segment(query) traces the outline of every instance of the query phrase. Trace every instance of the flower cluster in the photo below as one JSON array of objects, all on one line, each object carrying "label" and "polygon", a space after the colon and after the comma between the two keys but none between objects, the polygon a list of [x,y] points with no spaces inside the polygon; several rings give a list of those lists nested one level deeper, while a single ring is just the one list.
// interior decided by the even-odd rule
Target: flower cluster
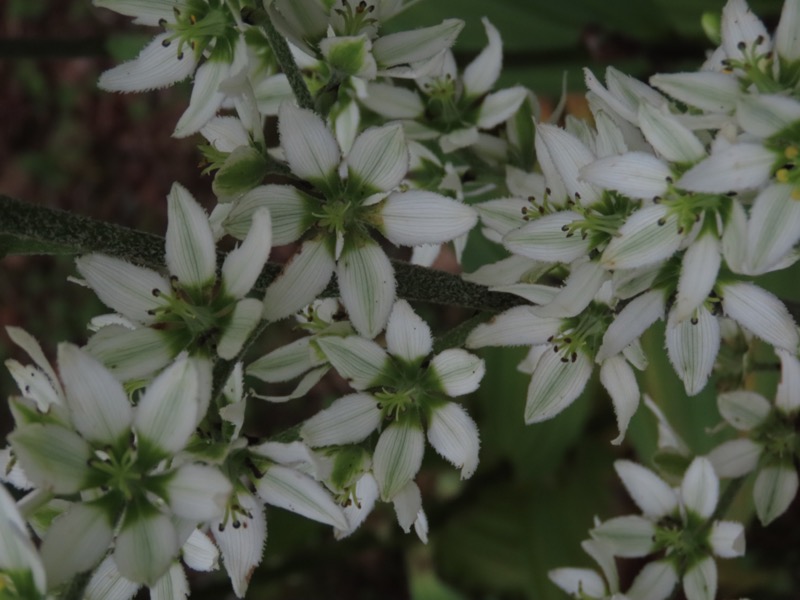
[{"label": "flower cluster", "polygon": [[[644,396],[658,423],[660,451],[678,458],[679,486],[638,463],[618,459],[615,469],[641,514],[596,521],[583,547],[603,572],[566,568],[549,573],[556,585],[578,599],[665,600],[680,581],[688,600],[713,600],[717,589],[717,560],[744,554],[744,524],[723,520],[730,499],[720,500],[720,481],[756,473],[752,503],[764,526],[784,514],[798,491],[799,330],[784,302],[751,279],[792,265],[800,256],[800,0],[787,0],[773,37],[742,0],[728,0],[719,23],[719,45],[697,72],[655,75],[645,84],[609,67],[603,81],[585,70],[591,123],[557,113],[544,122],[534,95],[521,85],[495,90],[502,66],[502,39],[488,19],[482,21],[489,44],[460,72],[450,49],[464,23],[456,19],[408,32],[386,33],[384,22],[411,4],[400,0],[237,0],[94,0],[98,4],[163,30],[137,57],[102,74],[100,86],[111,91],[142,91],[195,77],[191,99],[173,134],[179,138],[198,133],[217,203],[210,214],[177,182],[168,195],[164,265],[141,266],[116,255],[92,253],[76,259],[81,281],[114,313],[95,317],[85,347],[62,343],[52,365],[34,337],[13,326],[7,334],[35,363],[6,362],[20,392],[8,401],[16,425],[0,455],[0,479],[26,493],[18,503],[0,489],[0,597],[39,598],[62,591],[78,574],[89,573],[85,598],[131,598],[145,585],[154,597],[188,597],[186,568],[208,571],[223,564],[236,596],[243,597],[265,550],[268,504],[329,526],[337,539],[352,535],[380,501],[392,503],[400,527],[427,542],[429,531],[420,485],[426,442],[468,480],[479,466],[480,434],[466,405],[485,375],[485,360],[460,347],[528,346],[519,370],[531,376],[523,416],[526,424],[552,420],[584,392],[596,367],[616,413],[620,445],[639,404],[648,362],[640,339],[655,322],[665,320],[665,351],[688,396],[698,395],[718,375],[718,410],[737,435],[696,459],[653,401]],[[434,342],[431,328],[409,303],[414,282],[400,289],[398,259],[431,265],[445,243],[453,242],[458,262],[477,223],[484,238],[510,254],[465,276],[514,307]],[[243,435],[248,401],[301,402],[333,371],[353,389],[271,439]],[[261,333],[291,316],[307,335],[250,356]],[[772,404],[754,382],[755,352],[769,355],[782,375]],[[652,558],[623,592],[614,557]],[[285,265],[265,268],[275,246],[284,246]],[[288,394],[257,388],[297,380]]]}]

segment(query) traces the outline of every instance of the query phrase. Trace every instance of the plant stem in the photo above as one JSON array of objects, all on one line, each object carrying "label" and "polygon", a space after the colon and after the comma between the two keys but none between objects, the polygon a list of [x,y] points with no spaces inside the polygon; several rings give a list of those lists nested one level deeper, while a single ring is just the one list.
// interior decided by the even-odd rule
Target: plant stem
[{"label": "plant stem", "polygon": [[261,9],[245,9],[242,14],[245,21],[262,27],[268,42],[282,71],[286,74],[289,83],[300,107],[314,111],[314,100],[292,55],[286,40],[275,28],[267,12]]},{"label": "plant stem", "polygon": [[[64,211],[27,203],[0,194],[0,256],[8,254],[51,254],[74,255],[92,253],[101,253],[120,258],[155,269],[161,269],[165,265],[163,237],[139,231]],[[510,294],[489,291],[486,287],[462,280],[459,276],[398,261],[393,261],[397,286],[397,296],[408,300],[457,306],[495,313],[526,303],[523,299]],[[253,289],[254,294],[263,294],[267,286],[281,273],[282,265],[267,263]],[[334,280],[322,294],[329,297],[338,295],[338,287]],[[219,254],[218,265],[225,257]]]}]

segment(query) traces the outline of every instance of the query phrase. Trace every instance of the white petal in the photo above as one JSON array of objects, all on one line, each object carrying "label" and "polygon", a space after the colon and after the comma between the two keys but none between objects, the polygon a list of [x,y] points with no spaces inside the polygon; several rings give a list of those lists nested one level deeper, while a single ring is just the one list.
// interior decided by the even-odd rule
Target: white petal
[{"label": "white petal", "polygon": [[678,581],[678,577],[672,564],[666,560],[647,563],[642,570],[638,573],[631,586],[626,593],[626,597],[630,600],[666,600],[671,594]]},{"label": "white petal", "polygon": [[480,443],[478,430],[476,424],[461,406],[453,402],[448,402],[443,405],[432,410],[427,431],[427,436],[431,445],[439,454],[461,470],[461,479],[469,479],[477,468]]},{"label": "white petal", "polygon": [[713,600],[716,598],[717,586],[717,570],[715,560],[711,557],[707,557],[700,562],[689,569],[683,577],[683,587],[687,600]]},{"label": "white petal", "polygon": [[748,438],[740,438],[722,443],[711,451],[708,456],[718,476],[722,478],[732,478],[741,477],[756,469],[762,452],[762,447]]},{"label": "white petal", "polygon": [[39,487],[49,489],[58,494],[70,494],[75,493],[87,486],[90,473],[86,463],[92,456],[92,449],[85,440],[76,433],[66,428],[55,425],[28,424],[18,428],[7,437],[16,457],[23,469],[27,478]]},{"label": "white petal", "polygon": [[705,157],[705,149],[702,143],[689,128],[681,124],[679,120],[664,108],[660,109],[654,107],[647,103],[643,103],[639,106],[638,119],[642,132],[647,140],[662,157],[671,162],[684,163],[693,163]]},{"label": "white petal", "polygon": [[382,220],[381,232],[394,244],[406,246],[446,242],[471,230],[477,224],[477,215],[474,209],[456,200],[431,192],[419,190],[390,194],[380,213]]},{"label": "white petal", "polygon": [[140,448],[147,444],[149,452],[171,454],[183,449],[195,428],[199,407],[199,380],[198,373],[192,362],[183,357],[179,359],[157,377],[148,387],[136,408],[134,427],[139,434]]},{"label": "white petal", "polygon": [[488,44],[480,53],[464,70],[462,77],[464,88],[464,94],[466,98],[476,98],[481,96],[492,88],[500,74],[502,63],[502,40],[498,31],[485,16],[482,21],[488,40]]},{"label": "white petal", "polygon": [[392,500],[399,524],[406,534],[409,532],[415,521],[422,505],[420,490],[414,481],[409,481],[400,491],[395,494]]},{"label": "white petal", "polygon": [[[605,543],[590,539],[581,542],[581,548],[590,556],[591,556],[600,567],[607,583],[608,591],[614,594],[619,591],[619,578],[614,557]],[[617,600],[615,596],[611,600]]]},{"label": "white petal", "polygon": [[323,240],[311,240],[304,242],[297,254],[292,257],[276,280],[267,289],[264,300],[264,319],[271,321],[276,321],[291,315],[313,301],[327,286],[333,273],[335,264],[332,256]]},{"label": "white petal", "polygon": [[612,238],[602,255],[601,262],[609,269],[622,269],[648,266],[664,261],[672,256],[679,248],[686,232],[679,231],[677,214],[669,211],[668,206],[656,204],[639,209],[631,215],[617,233],[617,237]]},{"label": "white petal", "polygon": [[358,333],[371,339],[383,330],[387,323],[396,295],[394,270],[384,251],[376,243],[368,242],[361,246],[343,252],[337,264],[337,277],[341,300],[347,311],[350,320]]},{"label": "white petal", "polygon": [[747,214],[739,199],[733,198],[731,204],[731,209],[722,238],[722,250],[723,256],[729,268],[736,273],[749,273],[747,233]]},{"label": "white petal", "polygon": [[167,499],[174,514],[184,519],[198,523],[205,522],[220,517],[223,513],[232,491],[232,486],[229,480],[218,469],[203,465],[195,464],[186,464],[177,469],[166,484]]},{"label": "white petal", "polygon": [[370,394],[348,394],[334,401],[328,408],[322,410],[304,422],[300,429],[300,436],[310,447],[320,447],[332,445],[354,444],[362,441],[377,429],[381,421],[381,411],[377,401]]},{"label": "white petal", "polygon": [[572,317],[578,315],[592,302],[603,283],[610,279],[610,273],[597,261],[576,261],[562,288],[558,292],[555,297],[543,306],[539,307],[534,307],[530,310],[536,315],[546,317]]},{"label": "white petal", "polygon": [[607,543],[612,553],[616,556],[632,558],[645,556],[656,550],[655,539],[656,528],[651,520],[640,516],[630,515],[610,519],[601,523],[590,531],[592,538]]},{"label": "white petal", "polygon": [[687,73],[658,74],[651,77],[649,81],[652,85],[673,97],[694,107],[710,112],[731,113],[735,108],[736,102],[740,94],[739,83],[737,78],[727,74],[708,72],[685,72]]},{"label": "white petal", "polygon": [[107,556],[95,570],[85,592],[85,600],[131,600],[136,594],[141,585],[128,580],[121,575],[112,556]]},{"label": "white petal", "polygon": [[312,350],[309,345],[311,337],[304,337],[282,346],[260,358],[249,365],[246,370],[247,374],[266,382],[277,382],[288,381],[301,375],[313,367],[311,356]]},{"label": "white petal", "polygon": [[11,340],[18,346],[25,351],[39,368],[46,374],[50,384],[59,396],[63,398],[63,391],[60,386],[58,377],[44,353],[39,343],[35,338],[22,328],[13,326],[7,326],[5,330]]},{"label": "white petal", "polygon": [[668,354],[671,363],[684,384],[687,395],[692,396],[700,392],[704,388],[713,369],[720,346],[720,334],[718,320],[704,306],[700,306],[696,311],[691,319],[682,321],[677,323],[671,312],[665,335]]},{"label": "white petal", "polygon": [[85,348],[86,351],[104,364],[117,380],[122,382],[149,377],[169,364],[173,358],[174,354],[164,333],[156,329],[146,327],[130,330],[121,326],[105,326],[91,337]]},{"label": "white petal", "polygon": [[392,500],[416,475],[420,467],[424,451],[424,434],[416,423],[402,423],[394,422],[383,431],[376,445],[373,457],[373,472],[381,493],[381,498],[386,501]]},{"label": "white petal", "polygon": [[311,225],[310,208],[311,200],[304,194],[292,186],[278,185],[267,185],[255,188],[237,200],[223,222],[225,231],[236,238],[244,239],[250,231],[253,215],[262,208],[268,209],[271,217],[272,246],[284,245],[296,241]]},{"label": "white petal", "polygon": [[[229,576],[236,596],[244,599],[252,573],[261,561],[267,534],[267,527],[263,505],[252,495],[242,491],[237,497],[237,503],[241,509],[236,515],[237,521],[229,521],[223,526],[222,522],[217,521],[212,526],[211,531],[222,554],[224,565]],[[238,522],[239,526],[234,525]]]},{"label": "white petal", "polygon": [[457,348],[452,348],[443,351],[434,357],[429,368],[434,371],[448,396],[455,397],[471,393],[477,390],[485,372],[485,365],[483,360],[465,350]]},{"label": "white petal", "polygon": [[[169,296],[172,288],[165,279],[154,271],[133,265],[123,260],[99,254],[93,254],[76,259],[77,269],[104,304],[128,318],[139,323],[150,324],[155,320],[155,316],[150,312],[164,305],[164,300],[157,297],[161,295]],[[157,296],[152,292],[158,289]]]},{"label": "white petal", "polygon": [[763,289],[751,283],[738,282],[724,286],[723,291],[722,305],[726,315],[734,319],[742,326],[760,338],[776,347],[795,352],[800,340],[795,323],[784,304],[777,297]]},{"label": "white petal", "polygon": [[446,19],[440,25],[381,36],[373,44],[373,54],[380,68],[384,68],[411,63],[427,59],[450,47],[465,24],[460,19]]},{"label": "white petal", "polygon": [[200,287],[215,281],[216,255],[214,238],[205,212],[188,191],[178,183],[174,183],[168,198],[168,225],[166,239],[166,260],[170,273],[177,278],[180,284],[192,287]]},{"label": "white petal", "polygon": [[800,203],[792,197],[794,186],[774,184],[769,186],[759,193],[753,203],[747,228],[747,252],[752,271],[756,273],[763,273],[773,267],[787,255],[800,238]]},{"label": "white petal", "polygon": [[715,285],[721,260],[719,239],[712,233],[705,233],[692,243],[684,254],[675,303],[670,316],[679,322],[688,318],[706,299]]},{"label": "white petal", "polygon": [[335,178],[341,157],[340,151],[334,136],[319,116],[308,110],[298,108],[286,101],[280,108],[278,126],[281,144],[292,172],[298,176],[326,189]]},{"label": "white petal", "polygon": [[715,555],[724,558],[733,558],[745,555],[745,534],[744,527],[740,522],[722,521],[714,521],[709,538],[709,542]]},{"label": "white petal", "polygon": [[[545,305],[554,301],[554,299],[564,290],[551,286],[536,284],[529,284],[520,283],[516,284],[504,285],[490,287],[490,291],[510,293],[525,299],[532,303]],[[557,305],[553,305],[552,310],[557,308],[560,310],[553,310],[556,314],[550,316],[563,316],[564,309]],[[539,309],[532,312],[538,316],[543,316]]]},{"label": "white petal", "polygon": [[216,115],[225,97],[225,93],[220,89],[222,82],[230,77],[232,65],[224,61],[211,59],[205,61],[197,70],[194,81],[189,104],[176,125],[173,136],[177,138],[183,138],[198,132]]},{"label": "white petal", "polygon": [[350,382],[355,389],[365,389],[379,384],[384,371],[389,363],[389,357],[383,349],[373,341],[355,336],[342,337],[334,336],[325,336],[317,339],[316,343],[337,371]]},{"label": "white petal", "polygon": [[534,345],[545,344],[549,338],[557,334],[563,321],[557,318],[539,317],[533,314],[528,306],[519,306],[508,310],[494,317],[488,322],[477,326],[468,336],[466,346],[470,348],[478,348],[486,346],[501,346]]},{"label": "white petal", "polygon": [[236,303],[234,310],[218,342],[217,352],[221,359],[230,360],[236,357],[241,350],[245,342],[262,318],[263,306],[262,301],[252,298],[244,298]]},{"label": "white petal", "polygon": [[627,360],[622,355],[615,355],[604,361],[600,370],[600,381],[611,397],[619,430],[619,436],[612,440],[612,444],[619,445],[623,440],[629,423],[638,408],[640,397],[640,391],[633,371]]},{"label": "white petal", "polygon": [[113,444],[119,441],[121,436],[128,434],[132,419],[132,407],[122,386],[98,361],[74,345],[61,343],[58,352],[58,361],[67,395],[67,400],[73,425],[88,441]]},{"label": "white petal", "polygon": [[595,359],[601,362],[614,355],[618,354],[633,341],[639,337],[656,321],[664,317],[665,304],[664,293],[659,290],[652,290],[637,297],[628,303],[618,314],[605,333],[602,344]]},{"label": "white petal", "polygon": [[186,600],[190,593],[189,585],[183,567],[177,562],[173,562],[166,573],[153,584],[150,588],[150,596],[151,600]]},{"label": "white petal", "polygon": [[643,199],[651,199],[664,194],[668,188],[667,179],[672,176],[672,172],[666,164],[654,156],[643,152],[632,152],[618,156],[612,156],[599,159],[587,165],[580,170],[580,178],[601,188],[614,190],[632,198]]},{"label": "white petal", "polygon": [[[722,11],[721,26],[721,44],[728,58],[739,61],[746,60],[745,52],[751,51],[755,45],[762,52],[767,52],[771,49],[770,36],[762,22],[752,13],[745,0],[728,0]],[[745,47],[744,52],[740,46]],[[760,43],[756,42],[760,39]]]},{"label": "white petal", "polygon": [[200,132],[213,147],[221,152],[230,153],[242,146],[248,146],[250,142],[249,134],[239,118],[230,116],[214,117],[202,128]]},{"label": "white petal", "polygon": [[321,485],[309,477],[293,469],[279,465],[272,465],[256,485],[258,496],[269,504],[280,507],[317,521],[342,529],[347,528],[347,522],[340,508]]},{"label": "white petal", "polygon": [[758,144],[741,143],[732,145],[711,155],[687,171],[676,183],[677,187],[697,192],[724,193],[757,188],[769,178],[776,156],[773,152]]},{"label": "white petal", "polygon": [[145,515],[138,515],[124,525],[117,537],[113,555],[119,571],[125,578],[137,583],[152,585],[166,573],[172,561],[178,554],[180,547],[177,532],[171,520],[163,514],[155,512]]},{"label": "white petal", "polygon": [[387,349],[391,354],[408,362],[418,361],[429,355],[432,350],[432,338],[430,329],[426,322],[419,317],[405,300],[398,300],[394,305],[387,324],[386,333]]},{"label": "white petal", "polygon": [[588,183],[581,180],[578,174],[582,168],[594,162],[596,158],[590,150],[576,137],[564,130],[551,125],[539,124],[536,130],[537,137],[541,137],[558,172],[566,187],[568,194],[585,206],[597,201],[600,197],[598,190]]},{"label": "white petal", "polygon": [[443,153],[448,154],[460,149],[475,145],[479,139],[479,132],[477,127],[469,127],[454,130],[439,137],[439,143]]},{"label": "white petal", "polygon": [[726,421],[738,430],[747,431],[756,428],[766,420],[771,411],[771,405],[764,397],[755,392],[744,390],[738,390],[719,394],[717,402],[720,413]]},{"label": "white petal", "polygon": [[101,507],[76,502],[68,511],[55,519],[49,528],[39,551],[47,574],[48,587],[55,587],[67,581],[79,573],[89,570],[97,564],[109,549],[113,536],[113,524],[107,511]]},{"label": "white petal", "polygon": [[575,221],[579,221],[583,218],[577,213],[570,211],[561,211],[542,217],[506,234],[503,239],[504,246],[514,253],[534,259],[549,262],[569,263],[589,253],[590,243],[588,239],[583,239],[580,233],[570,234],[566,228]]},{"label": "white petal", "polygon": [[780,20],[775,33],[774,47],[780,57],[788,61],[794,61],[800,58],[800,3],[796,0],[787,0],[783,5]]},{"label": "white petal", "polygon": [[794,353],[781,350],[776,351],[781,362],[781,378],[776,392],[775,401],[775,406],[785,414],[794,414],[800,407],[800,361]]},{"label": "white petal", "polygon": [[388,191],[399,185],[409,168],[409,154],[402,127],[397,124],[367,129],[356,138],[346,160],[348,171],[348,179],[358,183],[366,193]]},{"label": "white petal", "polygon": [[742,97],[737,104],[736,116],[740,126],[748,133],[763,138],[769,137],[792,124],[800,119],[800,103],[796,99],[780,95],[758,94],[747,94]]},{"label": "white petal", "polygon": [[518,256],[511,256],[496,262],[485,265],[473,272],[463,274],[462,278],[467,281],[487,286],[495,286],[508,285],[527,280],[537,280],[540,274],[549,270],[549,265],[532,260],[526,257]]},{"label": "white petal", "polygon": [[172,7],[178,3],[165,3],[158,0],[94,0],[93,4],[98,7],[105,8],[113,11],[119,14],[134,18],[137,24],[153,26],[157,26],[160,19],[164,19],[169,20],[174,18],[174,12]]},{"label": "white petal", "polygon": [[485,202],[483,202],[474,206],[478,213],[483,224],[495,231],[503,235],[525,224],[524,218],[527,211],[535,209],[527,198],[518,197],[493,200]]},{"label": "white petal", "polygon": [[272,244],[271,237],[271,222],[269,210],[265,208],[260,208],[253,214],[251,228],[242,245],[229,253],[224,262],[222,269],[222,279],[225,291],[235,298],[241,298],[249,292],[262,270],[269,256]]},{"label": "white petal", "polygon": [[552,419],[574,402],[583,391],[593,369],[591,360],[581,350],[570,356],[562,356],[562,352],[547,352],[538,361],[528,389],[524,416],[526,425]]},{"label": "white petal", "polygon": [[579,598],[583,596],[591,598],[598,598],[606,596],[606,587],[605,583],[598,573],[589,569],[567,568],[559,568],[548,571],[548,576],[552,582],[572,597]]},{"label": "white petal", "polygon": [[193,51],[183,51],[179,59],[176,45],[173,43],[166,47],[162,44],[168,39],[169,33],[164,33],[155,37],[140,53],[136,59],[124,63],[103,73],[98,81],[98,85],[102,90],[123,92],[146,91],[169,86],[188,77],[194,70],[197,64]]},{"label": "white petal", "polygon": [[415,119],[424,113],[425,107],[419,95],[414,91],[401,87],[380,83],[370,82],[367,86],[367,95],[359,101],[370,110],[387,119]]},{"label": "white petal", "polygon": [[798,474],[794,467],[790,464],[764,467],[759,472],[754,485],[754,500],[757,514],[762,525],[766,526],[781,515],[787,510],[794,499],[798,489]]},{"label": "white petal", "polygon": [[678,507],[678,501],[676,495],[672,488],[652,471],[638,464],[625,460],[619,460],[614,463],[615,469],[627,491],[636,504],[646,517],[658,518],[669,515]]},{"label": "white petal", "polygon": [[193,570],[206,572],[218,569],[219,551],[208,535],[199,529],[194,529],[186,541],[181,548],[181,556],[186,565]]},{"label": "white petal", "polygon": [[477,118],[477,127],[484,130],[492,129],[498,125],[511,118],[528,96],[529,93],[527,89],[521,86],[515,86],[515,87],[503,89],[486,96],[480,106]]},{"label": "white petal", "polygon": [[709,518],[716,507],[719,496],[719,481],[710,461],[704,457],[699,457],[694,459],[685,474],[681,486],[681,495],[686,508],[703,518]]}]

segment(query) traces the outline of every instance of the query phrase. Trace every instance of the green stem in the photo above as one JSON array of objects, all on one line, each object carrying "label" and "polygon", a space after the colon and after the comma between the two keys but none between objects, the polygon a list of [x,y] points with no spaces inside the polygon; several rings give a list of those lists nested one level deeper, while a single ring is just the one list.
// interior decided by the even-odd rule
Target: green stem
[{"label": "green stem", "polygon": [[282,71],[286,74],[289,83],[300,107],[314,111],[314,101],[300,70],[296,63],[286,40],[275,28],[267,12],[262,9],[247,8],[243,10],[242,17],[248,23],[262,27],[268,42]]},{"label": "green stem", "polygon": [[[164,238],[159,236],[100,221],[68,212],[27,203],[0,195],[0,256],[8,254],[53,254],[72,255],[92,253],[103,253],[156,269],[164,268]],[[398,297],[414,301],[456,306],[495,313],[526,303],[523,299],[506,293],[490,292],[486,287],[462,280],[459,276],[393,260]],[[263,295],[267,287],[280,273],[282,265],[267,263],[253,289],[254,293]],[[322,294],[329,297],[338,295],[338,287],[333,280]],[[217,260],[220,264],[224,257],[221,253]]]}]

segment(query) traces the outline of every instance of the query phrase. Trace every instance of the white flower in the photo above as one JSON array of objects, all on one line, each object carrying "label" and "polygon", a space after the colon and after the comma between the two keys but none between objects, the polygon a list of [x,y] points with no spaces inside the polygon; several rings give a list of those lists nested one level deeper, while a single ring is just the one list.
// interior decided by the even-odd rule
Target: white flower
[{"label": "white flower", "polygon": [[[87,491],[87,501],[74,503],[49,528],[41,546],[42,559],[48,575],[48,586],[57,586],[100,561],[115,537],[114,559],[121,573],[133,582],[153,584],[166,572],[182,543],[173,518],[196,524],[209,521],[221,513],[231,491],[231,482],[216,469],[204,465],[175,462],[167,469],[161,463],[183,450],[205,411],[202,386],[210,376],[200,374],[210,368],[208,362],[181,357],[152,381],[134,408],[119,382],[96,360],[75,346],[65,345],[59,347],[59,364],[68,411],[60,421],[34,411],[23,420],[20,412],[16,429],[9,437],[13,449],[27,476],[39,487],[61,496]],[[76,550],[66,555],[62,551],[67,543]]]},{"label": "white flower", "polygon": [[402,129],[395,125],[369,129],[356,138],[348,156],[343,162],[336,140],[320,118],[308,111],[284,103],[279,114],[279,129],[283,149],[292,172],[317,186],[324,198],[304,197],[302,211],[274,215],[275,231],[293,231],[297,236],[285,238],[285,242],[296,240],[306,229],[312,228],[312,236],[288,264],[280,277],[268,288],[264,303],[264,317],[273,321],[286,317],[312,301],[324,289],[335,270],[341,298],[356,331],[369,338],[375,337],[385,326],[396,295],[393,269],[385,253],[368,233],[371,228],[377,229],[393,243],[412,246],[447,241],[470,230],[478,220],[472,209],[458,202],[430,192],[413,191],[395,191],[408,170],[409,155]]},{"label": "white flower", "polygon": [[627,491],[645,515],[620,517],[600,523],[591,532],[592,537],[607,544],[615,556],[641,557],[662,549],[666,550],[665,559],[647,565],[637,576],[627,594],[632,599],[645,597],[654,600],[664,600],[670,595],[675,584],[681,577],[685,595],[692,600],[714,600],[717,586],[716,564],[712,555],[727,558],[742,556],[745,548],[744,529],[739,522],[715,521],[708,526],[707,522],[713,515],[719,496],[719,482],[710,461],[706,458],[700,457],[692,461],[685,473],[679,489],[675,490],[650,470],[629,461],[616,461],[615,467]]},{"label": "white flower", "polygon": [[166,365],[177,352],[185,348],[193,352],[214,353],[225,359],[233,358],[261,318],[261,302],[246,296],[259,276],[271,249],[271,222],[268,209],[261,208],[253,214],[249,231],[242,245],[228,254],[222,266],[222,277],[217,286],[215,242],[207,216],[188,191],[176,183],[168,198],[169,221],[166,239],[166,262],[172,277],[170,281],[154,271],[133,265],[117,258],[95,254],[77,259],[78,270],[103,302],[137,325],[154,327],[147,335],[140,329],[120,331],[90,345],[112,370],[125,378],[145,376]]},{"label": "white flower", "polygon": [[185,137],[199,131],[216,113],[226,98],[220,84],[247,66],[246,43],[240,31],[237,15],[223,2],[181,2],[161,5],[137,3],[120,3],[107,0],[98,0],[96,4],[136,18],[141,24],[162,26],[165,32],[156,36],[142,51],[136,59],[126,62],[103,73],[98,83],[103,90],[123,92],[143,91],[169,86],[195,74],[195,80],[189,106],[180,119],[173,134],[177,137]]},{"label": "white flower", "polygon": [[333,366],[359,391],[380,388],[378,392],[352,394],[336,400],[332,405],[305,422],[300,431],[304,440],[314,447],[361,442],[384,421],[388,421],[379,438],[373,455],[373,471],[382,499],[391,500],[413,480],[420,466],[424,450],[425,428],[430,443],[443,457],[461,469],[462,478],[469,478],[477,467],[479,445],[478,432],[474,422],[460,406],[447,398],[475,392],[484,373],[484,361],[461,349],[448,349],[434,356],[426,369],[421,366],[432,350],[431,331],[404,300],[394,304],[386,335],[388,353],[374,342],[356,337],[321,336],[316,342]]},{"label": "white flower", "polygon": [[800,362],[794,354],[779,349],[782,371],[774,405],[758,393],[744,390],[723,393],[718,396],[719,411],[727,423],[737,430],[746,432],[749,437],[741,437],[722,443],[708,455],[720,477],[741,477],[752,471],[758,471],[754,487],[753,496],[757,514],[762,524],[766,526],[784,513],[789,507],[795,496],[800,485],[792,451],[790,446],[800,403]]}]

